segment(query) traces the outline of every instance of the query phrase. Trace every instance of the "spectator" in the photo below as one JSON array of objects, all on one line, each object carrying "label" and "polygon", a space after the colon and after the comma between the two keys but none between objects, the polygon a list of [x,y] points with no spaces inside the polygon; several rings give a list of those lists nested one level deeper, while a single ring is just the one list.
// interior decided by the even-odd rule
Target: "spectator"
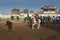
[{"label": "spectator", "polygon": [[12,22],[8,20],[7,22],[6,20],[6,24],[8,27],[8,31],[11,31],[12,27]]},{"label": "spectator", "polygon": [[55,24],[56,23],[56,19],[54,15],[52,18],[52,23]]},{"label": "spectator", "polygon": [[59,23],[59,17],[56,17],[56,23]]}]

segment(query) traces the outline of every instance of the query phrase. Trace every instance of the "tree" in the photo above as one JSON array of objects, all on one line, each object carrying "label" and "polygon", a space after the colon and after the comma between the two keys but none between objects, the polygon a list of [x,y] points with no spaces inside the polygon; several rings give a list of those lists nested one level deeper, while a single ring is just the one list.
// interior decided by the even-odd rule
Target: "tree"
[{"label": "tree", "polygon": [[20,14],[20,10],[18,9],[13,9],[11,10],[12,14]]},{"label": "tree", "polygon": [[28,9],[24,9],[23,12],[24,13],[28,13]]},{"label": "tree", "polygon": [[33,13],[33,10],[30,10],[30,13]]},{"label": "tree", "polygon": [[44,13],[40,11],[40,12],[37,13],[42,14]]},{"label": "tree", "polygon": [[12,11],[18,11],[19,13],[19,9],[12,9]]}]

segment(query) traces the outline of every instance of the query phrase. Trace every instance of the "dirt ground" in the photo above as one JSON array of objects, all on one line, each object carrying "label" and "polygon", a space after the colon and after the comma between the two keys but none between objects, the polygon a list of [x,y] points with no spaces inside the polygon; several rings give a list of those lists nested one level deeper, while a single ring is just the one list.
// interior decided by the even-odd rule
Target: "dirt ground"
[{"label": "dirt ground", "polygon": [[52,24],[54,25],[50,24],[42,26],[42,24],[40,28],[41,29],[36,29],[36,28],[33,30],[28,26],[24,24],[17,23],[13,23],[13,26],[11,27],[13,27],[11,32],[8,32],[8,27],[3,23],[1,23],[0,26],[0,40],[60,40],[60,25],[58,24]]}]

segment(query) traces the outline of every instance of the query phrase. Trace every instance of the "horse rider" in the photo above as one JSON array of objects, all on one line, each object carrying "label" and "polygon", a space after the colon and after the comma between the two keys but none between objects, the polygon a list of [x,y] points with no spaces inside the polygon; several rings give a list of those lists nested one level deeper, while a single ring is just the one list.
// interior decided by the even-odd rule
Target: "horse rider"
[{"label": "horse rider", "polygon": [[38,21],[39,18],[40,20],[40,16],[36,13],[34,14],[35,16],[36,21]]}]

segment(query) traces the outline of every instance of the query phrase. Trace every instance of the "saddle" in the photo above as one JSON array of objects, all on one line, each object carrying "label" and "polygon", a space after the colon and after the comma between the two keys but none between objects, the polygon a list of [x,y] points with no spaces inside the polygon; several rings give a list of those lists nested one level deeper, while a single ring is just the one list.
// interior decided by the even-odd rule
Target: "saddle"
[{"label": "saddle", "polygon": [[36,19],[36,22],[40,21],[38,20],[40,19]]}]

